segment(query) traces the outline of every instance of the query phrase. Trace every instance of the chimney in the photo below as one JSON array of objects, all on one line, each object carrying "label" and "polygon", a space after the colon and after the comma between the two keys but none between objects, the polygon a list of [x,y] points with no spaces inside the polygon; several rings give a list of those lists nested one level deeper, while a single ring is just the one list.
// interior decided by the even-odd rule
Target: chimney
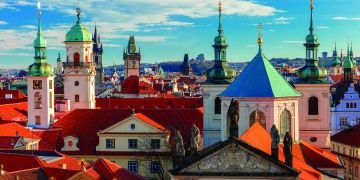
[{"label": "chimney", "polygon": [[67,169],[67,164],[66,163],[62,163],[61,165],[60,163],[60,168],[63,169]]},{"label": "chimney", "polygon": [[16,131],[16,137],[19,137],[19,133],[20,132]]}]

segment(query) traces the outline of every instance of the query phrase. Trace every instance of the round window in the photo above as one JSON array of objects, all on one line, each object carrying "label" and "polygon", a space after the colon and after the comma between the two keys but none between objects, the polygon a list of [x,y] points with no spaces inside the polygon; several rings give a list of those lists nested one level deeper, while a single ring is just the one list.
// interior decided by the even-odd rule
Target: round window
[{"label": "round window", "polygon": [[131,129],[135,129],[135,124],[131,124],[130,127]]},{"label": "round window", "polygon": [[79,86],[79,81],[75,81],[75,86]]},{"label": "round window", "polygon": [[310,141],[312,142],[316,142],[317,140],[317,138],[315,137],[310,137]]}]

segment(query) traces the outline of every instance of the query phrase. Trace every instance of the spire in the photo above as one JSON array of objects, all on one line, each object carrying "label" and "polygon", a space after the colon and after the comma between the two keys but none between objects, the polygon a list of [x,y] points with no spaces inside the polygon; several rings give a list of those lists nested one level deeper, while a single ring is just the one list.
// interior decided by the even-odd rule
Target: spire
[{"label": "spire", "polygon": [[314,30],[313,23],[313,16],[314,4],[314,0],[310,0],[310,8],[311,12],[310,25],[309,30],[311,35],[312,35]]},{"label": "spire", "polygon": [[219,18],[219,22],[218,31],[219,35],[223,34],[222,25],[222,18],[221,20],[222,14],[222,2],[223,1],[219,0],[218,5]]},{"label": "spire", "polygon": [[38,22],[38,27],[37,38],[38,38],[40,37],[42,33],[41,22],[41,5],[40,0],[38,0],[37,6],[38,10],[37,8]]},{"label": "spire", "polygon": [[263,42],[262,35],[263,31],[263,27],[262,23],[260,23],[257,25],[258,33],[258,37],[257,41],[259,48],[259,52],[261,52],[261,46]]},{"label": "spire", "polygon": [[57,62],[61,62],[61,55],[59,51],[58,54]]},{"label": "spire", "polygon": [[354,54],[353,53],[353,48],[352,43],[351,41],[350,54],[350,56],[352,59]]}]

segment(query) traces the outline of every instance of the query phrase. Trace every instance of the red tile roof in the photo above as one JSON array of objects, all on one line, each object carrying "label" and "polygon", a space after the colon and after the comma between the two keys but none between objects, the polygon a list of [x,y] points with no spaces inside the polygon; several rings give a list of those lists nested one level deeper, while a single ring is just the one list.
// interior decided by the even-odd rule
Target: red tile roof
[{"label": "red tile roof", "polygon": [[14,149],[16,144],[20,139],[22,137],[8,136],[0,136],[0,149]]},{"label": "red tile roof", "polygon": [[[90,110],[88,109],[78,109],[73,111],[54,124],[52,128],[62,128],[61,133],[57,145],[57,150],[60,151],[63,146],[63,138],[67,136],[74,136],[80,139],[77,147],[81,150],[78,152],[63,152],[67,154],[96,154],[96,147],[98,144],[99,139],[97,133],[132,115],[132,110],[128,109],[122,109],[124,110],[116,109],[111,110],[101,109]],[[141,113],[158,124],[164,127],[168,130],[172,132],[179,129],[184,139],[184,143],[186,147],[189,145],[192,124],[195,123],[202,133],[203,125],[203,116],[202,109],[180,109],[176,110],[160,109],[140,109],[135,112]]]},{"label": "red tile roof", "polygon": [[360,138],[353,138],[356,137],[360,137],[360,125],[358,125],[344,130],[336,134],[331,137],[331,141],[334,141],[338,143],[344,144],[355,147],[360,147]]},{"label": "red tile roof", "polygon": [[[337,156],[328,151],[322,150],[313,146],[309,143],[303,141],[299,144],[294,144],[292,153],[293,155],[293,167],[301,172],[300,174],[300,178],[305,180],[310,179],[321,179],[323,174],[314,168],[343,168],[340,161],[335,157]],[[259,123],[256,123],[248,129],[241,137],[241,139],[260,150],[268,154],[271,154],[271,137],[266,131]],[[283,151],[283,146],[281,143],[279,146],[279,160],[285,163],[285,159]]]},{"label": "red tile roof", "polygon": [[154,127],[162,131],[165,131],[166,129],[165,127],[159,124],[150,118],[145,115],[141,113],[137,113],[133,115],[137,117],[137,118],[150,125],[153,127]]},{"label": "red tile roof", "polygon": [[6,172],[10,172],[22,170],[36,168],[38,168],[42,166],[42,162],[36,156],[30,155],[26,155],[7,153],[0,153],[0,165],[1,163],[4,167],[4,169]]},{"label": "red tile roof", "polygon": [[100,157],[97,161],[96,160],[92,166],[92,167],[102,178],[107,179],[123,179],[140,180],[144,180],[147,179],[143,177],[133,173],[120,166],[105,159],[101,158]]},{"label": "red tile roof", "polygon": [[151,109],[158,108],[165,109],[163,108],[169,109],[169,108],[173,109],[194,108],[198,108],[203,107],[203,101],[202,97],[198,98],[175,98],[172,97],[168,98],[97,98],[96,101],[96,105],[98,108],[105,109]]},{"label": "red tile roof", "polygon": [[[26,96],[22,91],[18,90],[0,90],[0,104],[8,104],[24,102],[28,101]],[[12,98],[11,99],[7,99],[5,98],[7,94],[11,94],[12,96]]]},{"label": "red tile roof", "polygon": [[152,85],[146,82],[142,81],[139,77],[135,76],[131,76],[124,80],[124,81],[121,86],[121,93],[124,94],[158,94],[159,92],[153,89]]},{"label": "red tile roof", "polygon": [[78,173],[80,172],[77,170],[62,169],[58,167],[57,168],[45,167],[43,169],[46,175],[50,178],[52,177],[56,179],[57,180],[63,180],[68,179]]},{"label": "red tile roof", "polygon": [[27,120],[27,116],[28,106],[27,102],[24,102],[20,103],[8,104],[0,105],[0,123],[16,122],[20,124],[26,124]]},{"label": "red tile roof", "polygon": [[34,139],[38,139],[40,140],[41,138],[35,134],[32,130],[25,127],[16,123],[6,123],[8,124],[4,124],[0,125],[0,136],[16,136],[16,132],[17,132],[19,136],[26,138]]}]

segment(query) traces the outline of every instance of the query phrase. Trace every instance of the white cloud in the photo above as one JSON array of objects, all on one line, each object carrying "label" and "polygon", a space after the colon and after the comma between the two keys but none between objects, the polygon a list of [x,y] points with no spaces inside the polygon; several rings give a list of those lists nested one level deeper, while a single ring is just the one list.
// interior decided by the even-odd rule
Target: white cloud
[{"label": "white cloud", "polygon": [[5,21],[1,21],[0,19],[0,25],[4,25],[9,24]]},{"label": "white cloud", "polygon": [[295,19],[291,17],[276,17],[278,18],[274,18],[274,24],[290,24],[290,20],[291,21]]},{"label": "white cloud", "polygon": [[275,32],[277,30],[271,29],[267,30],[270,32]]},{"label": "white cloud", "polygon": [[282,41],[283,43],[290,44],[302,44],[305,42],[303,41],[289,40],[286,40]]},{"label": "white cloud", "polygon": [[335,20],[350,21],[360,21],[360,17],[334,17],[331,19]]},{"label": "white cloud", "polygon": [[21,28],[35,30],[33,29],[37,29],[37,26],[33,25],[24,25],[19,28]]},{"label": "white cloud", "polygon": [[23,57],[23,56],[26,57],[31,57],[34,55],[30,53],[5,53],[1,52],[0,55],[1,56],[5,56],[20,57],[18,56]]},{"label": "white cloud", "polygon": [[317,26],[318,29],[329,29],[331,27],[327,26]]}]

